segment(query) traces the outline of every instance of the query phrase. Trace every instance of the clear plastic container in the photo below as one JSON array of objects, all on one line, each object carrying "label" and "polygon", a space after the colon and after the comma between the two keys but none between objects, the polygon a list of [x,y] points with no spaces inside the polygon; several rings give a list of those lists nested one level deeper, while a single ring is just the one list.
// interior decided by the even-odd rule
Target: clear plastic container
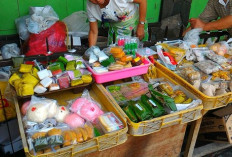
[{"label": "clear plastic container", "polygon": [[98,124],[101,128],[104,133],[108,133],[122,129],[124,127],[123,124],[113,112],[109,112],[107,113],[106,113],[98,117]]}]

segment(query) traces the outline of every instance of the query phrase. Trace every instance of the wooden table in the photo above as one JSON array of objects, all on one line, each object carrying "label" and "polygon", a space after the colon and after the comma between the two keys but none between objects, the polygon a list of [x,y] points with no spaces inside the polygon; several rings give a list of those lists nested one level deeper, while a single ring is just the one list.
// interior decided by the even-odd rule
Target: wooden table
[{"label": "wooden table", "polygon": [[184,124],[180,125],[175,125],[170,127],[164,128],[160,131],[149,135],[137,137],[129,135],[128,136],[128,140],[123,144],[113,148],[99,152],[96,152],[88,154],[84,157],[93,157],[91,156],[98,157],[175,157],[179,156],[184,138],[187,125],[188,124]]}]

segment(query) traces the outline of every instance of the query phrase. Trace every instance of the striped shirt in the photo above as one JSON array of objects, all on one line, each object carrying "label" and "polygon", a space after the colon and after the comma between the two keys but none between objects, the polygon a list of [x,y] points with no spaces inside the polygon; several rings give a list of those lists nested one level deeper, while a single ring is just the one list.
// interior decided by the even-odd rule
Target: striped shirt
[{"label": "striped shirt", "polygon": [[[219,1],[220,0],[209,0],[204,10],[200,15],[199,17],[202,21],[207,22],[209,22],[213,20],[217,20],[220,16],[220,18],[230,15],[232,15],[232,0],[229,0],[229,1],[226,6],[222,5]],[[227,29],[231,36],[232,34],[232,28],[228,29]]]}]

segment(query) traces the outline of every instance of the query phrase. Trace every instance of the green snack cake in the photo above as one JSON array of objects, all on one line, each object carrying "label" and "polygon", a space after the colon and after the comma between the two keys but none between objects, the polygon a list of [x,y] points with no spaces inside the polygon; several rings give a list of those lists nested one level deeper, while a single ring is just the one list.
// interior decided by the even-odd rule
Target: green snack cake
[{"label": "green snack cake", "polygon": [[68,62],[68,61],[65,57],[61,56],[56,60],[59,62],[61,62],[66,65]]},{"label": "green snack cake", "polygon": [[109,66],[110,64],[115,62],[115,60],[113,56],[111,55],[110,54],[109,58],[101,62],[101,65],[105,67]]},{"label": "green snack cake", "polygon": [[123,108],[124,111],[131,121],[137,123],[138,122],[138,118],[137,118],[135,113],[131,107],[131,105],[127,105],[127,106]]},{"label": "green snack cake", "polygon": [[76,61],[72,60],[73,61],[69,61],[66,66],[66,71],[72,71],[76,69],[75,67]]},{"label": "green snack cake", "polygon": [[152,111],[152,115],[155,117],[157,117],[162,116],[165,112],[164,108],[163,107],[159,102],[152,98],[150,98],[146,95],[142,95],[141,98],[141,100],[149,109],[150,110]]}]

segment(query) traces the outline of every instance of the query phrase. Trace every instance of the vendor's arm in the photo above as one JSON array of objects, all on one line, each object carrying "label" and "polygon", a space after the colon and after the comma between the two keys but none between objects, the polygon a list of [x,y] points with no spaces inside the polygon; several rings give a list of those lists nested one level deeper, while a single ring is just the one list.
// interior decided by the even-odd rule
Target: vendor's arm
[{"label": "vendor's arm", "polygon": [[141,40],[143,39],[145,34],[144,29],[144,24],[141,24],[140,22],[145,22],[146,20],[147,4],[147,0],[133,0],[134,3],[138,3],[139,5],[139,21],[138,27],[137,25],[137,30],[136,34],[139,39]]},{"label": "vendor's arm", "polygon": [[[183,32],[183,36],[186,35],[184,34],[194,28],[199,28],[199,26],[200,25],[207,23],[210,21],[215,20],[218,18],[218,15],[215,9],[215,5],[214,7],[215,3],[214,5],[215,1],[213,0],[209,0],[204,10],[199,16],[199,18],[193,18],[189,20],[189,21],[191,25]],[[198,27],[195,27],[195,24],[192,23],[199,23],[197,24],[198,26]]]},{"label": "vendor's arm", "polygon": [[216,30],[220,30],[225,29],[232,28],[232,15],[227,15],[229,16],[226,16],[218,20],[206,23],[204,22],[199,19],[192,19],[191,26],[193,28],[201,28],[205,31]]},{"label": "vendor's arm", "polygon": [[97,21],[93,22],[89,22],[90,27],[88,39],[89,39],[89,47],[96,45],[97,41],[98,33],[98,25]]}]

